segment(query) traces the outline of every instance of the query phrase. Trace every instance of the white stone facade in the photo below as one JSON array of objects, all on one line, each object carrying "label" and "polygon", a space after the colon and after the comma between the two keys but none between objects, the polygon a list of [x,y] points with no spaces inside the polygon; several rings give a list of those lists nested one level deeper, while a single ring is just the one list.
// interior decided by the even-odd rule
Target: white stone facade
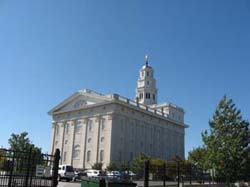
[{"label": "white stone facade", "polygon": [[157,105],[157,100],[149,105],[141,104],[138,99],[136,102],[115,94],[103,95],[90,90],[81,90],[68,98],[49,112],[52,116],[51,153],[54,153],[55,149],[59,148],[61,152],[61,158],[60,162],[63,164],[71,164],[75,168],[90,168],[95,163],[102,162],[105,169],[111,161],[121,162],[130,161],[142,152],[154,157],[169,160],[175,155],[184,158],[184,142],[185,128],[188,127],[184,122],[184,113],[183,109],[168,103]]}]

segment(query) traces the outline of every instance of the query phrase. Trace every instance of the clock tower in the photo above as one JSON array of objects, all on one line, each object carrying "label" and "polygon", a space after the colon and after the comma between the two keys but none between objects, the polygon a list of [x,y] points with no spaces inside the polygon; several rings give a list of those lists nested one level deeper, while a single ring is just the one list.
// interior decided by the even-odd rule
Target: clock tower
[{"label": "clock tower", "polygon": [[136,101],[138,98],[139,103],[147,105],[157,104],[157,94],[156,81],[154,78],[154,72],[153,68],[149,65],[148,61],[148,57],[146,54],[145,59],[145,64],[140,70],[139,74],[139,78],[137,82],[136,95]]}]

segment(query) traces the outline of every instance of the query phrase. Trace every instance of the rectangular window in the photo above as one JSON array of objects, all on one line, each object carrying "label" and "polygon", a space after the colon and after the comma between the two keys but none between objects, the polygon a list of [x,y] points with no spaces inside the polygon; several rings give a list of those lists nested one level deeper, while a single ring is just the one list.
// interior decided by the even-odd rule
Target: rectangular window
[{"label": "rectangular window", "polygon": [[69,124],[67,122],[65,125],[65,133],[68,134],[69,132]]},{"label": "rectangular window", "polygon": [[101,150],[100,153],[100,161],[102,162],[104,159],[104,150]]},{"label": "rectangular window", "polygon": [[59,132],[59,125],[57,125],[55,126],[56,130],[56,133],[58,136]]},{"label": "rectangular window", "polygon": [[82,128],[81,121],[77,121],[76,123],[75,130],[76,133],[80,133],[81,131],[81,126]]},{"label": "rectangular window", "polygon": [[64,152],[63,162],[64,161],[65,162],[67,158],[67,152]]}]

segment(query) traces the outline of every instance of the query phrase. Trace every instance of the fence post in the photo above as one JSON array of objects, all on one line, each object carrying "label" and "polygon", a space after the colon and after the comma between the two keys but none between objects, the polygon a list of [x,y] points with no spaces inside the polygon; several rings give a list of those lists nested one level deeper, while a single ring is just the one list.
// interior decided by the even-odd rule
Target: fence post
[{"label": "fence post", "polygon": [[12,179],[14,167],[15,159],[15,152],[14,152],[12,157],[12,161],[7,163],[11,165],[11,167],[9,177],[8,183],[8,187],[11,187],[12,185]]},{"label": "fence post", "polygon": [[177,161],[177,168],[178,182],[178,187],[180,187],[180,161]]},{"label": "fence post", "polygon": [[148,186],[149,182],[149,160],[147,160],[146,162],[145,160],[144,167],[144,187],[148,187],[149,185]]},{"label": "fence post", "polygon": [[163,187],[166,187],[166,162],[164,162],[163,169],[163,175],[164,173],[163,178]]},{"label": "fence post", "polygon": [[52,183],[53,187],[57,187],[58,183],[58,171],[60,156],[60,150],[58,149],[56,149],[54,156],[53,168],[52,179]]},{"label": "fence post", "polygon": [[106,185],[105,179],[100,179],[99,183],[99,187],[105,187]]},{"label": "fence post", "polygon": [[192,163],[190,163],[190,169],[189,167],[190,171],[190,175],[189,180],[190,186],[192,183]]},{"label": "fence post", "polygon": [[32,147],[31,147],[28,153],[28,158],[27,169],[26,178],[25,176],[24,186],[28,187],[26,186],[28,186],[28,182],[30,173],[31,161]]}]

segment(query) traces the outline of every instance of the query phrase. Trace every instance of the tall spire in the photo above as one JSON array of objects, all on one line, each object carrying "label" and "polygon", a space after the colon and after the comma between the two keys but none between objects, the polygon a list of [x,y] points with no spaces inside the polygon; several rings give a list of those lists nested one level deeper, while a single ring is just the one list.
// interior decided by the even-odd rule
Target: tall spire
[{"label": "tall spire", "polygon": [[145,64],[140,70],[139,78],[137,84],[136,93],[136,97],[134,98],[137,98],[140,104],[141,103],[147,105],[157,104],[157,94],[156,81],[154,78],[154,71],[152,67],[148,65],[148,55],[145,55]]},{"label": "tall spire", "polygon": [[145,56],[145,62],[147,68],[148,66],[148,60],[149,58],[147,54]]}]

